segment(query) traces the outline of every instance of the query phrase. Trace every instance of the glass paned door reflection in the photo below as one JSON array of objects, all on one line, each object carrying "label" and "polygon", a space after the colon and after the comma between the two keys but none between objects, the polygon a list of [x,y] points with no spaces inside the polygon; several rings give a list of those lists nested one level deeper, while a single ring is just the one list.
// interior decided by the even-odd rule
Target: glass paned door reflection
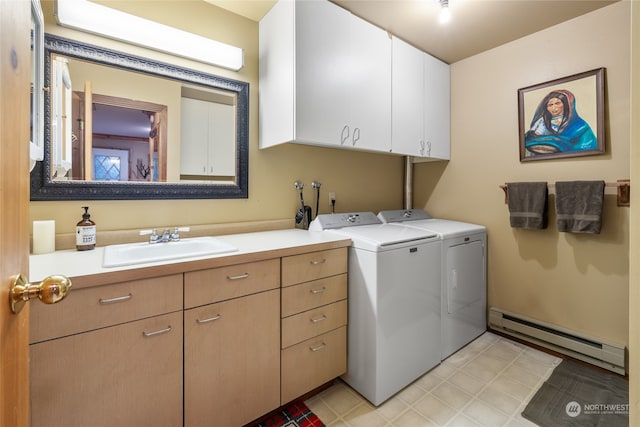
[{"label": "glass paned door reflection", "polygon": [[128,151],[124,150],[102,149],[93,148],[93,180],[114,181],[128,181]]}]

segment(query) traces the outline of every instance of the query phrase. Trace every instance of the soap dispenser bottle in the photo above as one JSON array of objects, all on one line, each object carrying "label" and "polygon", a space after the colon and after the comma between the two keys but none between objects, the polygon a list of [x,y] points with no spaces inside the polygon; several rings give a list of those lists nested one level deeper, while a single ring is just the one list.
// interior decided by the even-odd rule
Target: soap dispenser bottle
[{"label": "soap dispenser bottle", "polygon": [[95,248],[96,242],[96,223],[90,219],[90,215],[88,212],[89,206],[82,207],[84,210],[81,221],[77,223],[76,230],[76,249],[79,251],[91,250]]}]

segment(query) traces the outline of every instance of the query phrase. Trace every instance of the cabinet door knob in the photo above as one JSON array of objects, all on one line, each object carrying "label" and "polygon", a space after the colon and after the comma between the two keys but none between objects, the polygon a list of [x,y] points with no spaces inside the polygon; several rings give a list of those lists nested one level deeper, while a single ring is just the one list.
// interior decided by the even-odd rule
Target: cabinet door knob
[{"label": "cabinet door knob", "polygon": [[360,130],[359,128],[355,128],[353,134],[352,144],[354,147],[359,140],[360,138]]},{"label": "cabinet door knob", "polygon": [[311,318],[310,321],[315,324],[316,323],[318,323],[327,319],[327,316],[323,314],[323,315],[320,316],[315,318]]},{"label": "cabinet door knob", "polygon": [[65,276],[59,275],[52,275],[47,277],[39,283],[29,283],[23,275],[19,274],[12,277],[10,285],[9,296],[10,304],[12,312],[16,314],[20,312],[26,302],[37,297],[42,303],[51,304],[59,302],[67,296],[71,289],[72,283],[70,279]]},{"label": "cabinet door knob", "polygon": [[322,343],[316,346],[313,346],[309,347],[309,350],[313,352],[316,352],[323,349],[327,346],[326,343],[322,342]]},{"label": "cabinet door knob", "polygon": [[132,294],[130,292],[128,295],[117,297],[104,299],[102,298],[99,299],[99,304],[104,305],[108,304],[113,303],[121,302],[130,300],[132,298]]},{"label": "cabinet door knob", "polygon": [[313,260],[309,262],[313,265],[317,265],[324,264],[326,261],[326,259],[322,259],[318,260]]},{"label": "cabinet door knob", "polygon": [[143,331],[143,333],[142,333],[144,337],[151,337],[157,335],[163,334],[171,331],[172,329],[170,325],[168,327],[163,329],[151,332],[147,332]]},{"label": "cabinet door knob", "polygon": [[222,317],[220,314],[218,314],[214,316],[206,319],[196,319],[196,323],[201,324],[202,324],[218,320],[219,319]]},{"label": "cabinet door knob", "polygon": [[345,125],[342,130],[341,135],[341,145],[344,145],[349,136],[349,126],[347,125]]},{"label": "cabinet door knob", "polygon": [[318,289],[311,289],[310,292],[311,293],[315,295],[315,294],[319,294],[324,292],[326,291],[326,287],[323,286],[322,288]]},{"label": "cabinet door knob", "polygon": [[236,280],[243,279],[249,277],[249,273],[245,273],[243,274],[232,276],[227,276],[227,279],[230,280]]}]

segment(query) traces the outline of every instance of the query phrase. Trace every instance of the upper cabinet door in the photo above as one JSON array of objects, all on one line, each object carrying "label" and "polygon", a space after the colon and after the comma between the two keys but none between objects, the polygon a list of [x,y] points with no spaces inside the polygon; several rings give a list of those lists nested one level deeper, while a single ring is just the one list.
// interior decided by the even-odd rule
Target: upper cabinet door
[{"label": "upper cabinet door", "polygon": [[384,31],[356,17],[349,12],[327,1],[279,1],[260,22],[260,147],[263,148],[287,142],[293,142],[378,151],[390,151],[391,128],[390,104],[391,66],[391,41]]},{"label": "upper cabinet door", "polygon": [[435,159],[450,160],[450,69],[449,65],[425,53],[424,58],[425,80],[424,94],[425,102],[425,130],[426,156]]},{"label": "upper cabinet door", "polygon": [[349,123],[352,127],[351,143],[355,148],[378,151],[391,152],[391,39],[387,33],[379,28],[352,15],[350,22],[350,41],[351,45],[350,58],[351,66],[348,78],[350,82],[349,101],[351,111]]},{"label": "upper cabinet door", "polygon": [[392,47],[392,152],[396,154],[411,155],[417,160],[448,160],[450,156],[450,84],[449,65],[417,49],[401,40],[394,37]]},{"label": "upper cabinet door", "polygon": [[349,12],[328,2],[322,1],[295,1],[295,110],[295,139],[301,142],[338,146],[346,144],[351,134],[349,121],[351,82],[349,77],[351,73],[352,65],[351,51],[349,42],[350,26],[352,17]]},{"label": "upper cabinet door", "polygon": [[394,37],[392,43],[392,152],[421,157],[426,156],[426,146],[424,138],[424,110],[425,96],[424,83],[425,79],[424,64],[425,53],[399,39]]}]

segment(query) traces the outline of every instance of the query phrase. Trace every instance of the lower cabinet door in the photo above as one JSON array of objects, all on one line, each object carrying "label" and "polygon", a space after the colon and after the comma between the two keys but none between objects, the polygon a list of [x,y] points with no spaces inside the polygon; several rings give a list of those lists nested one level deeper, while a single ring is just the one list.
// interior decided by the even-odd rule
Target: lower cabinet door
[{"label": "lower cabinet door", "polygon": [[185,359],[184,377],[185,426],[241,426],[248,423],[280,406],[280,290],[277,289],[187,310],[184,315],[185,327],[184,355]]},{"label": "lower cabinet door", "polygon": [[282,350],[282,403],[285,404],[298,397],[345,373],[347,368],[347,327],[344,326]]},{"label": "lower cabinet door", "polygon": [[172,313],[30,345],[31,425],[35,427],[46,426],[94,426],[182,426],[182,311]]}]

